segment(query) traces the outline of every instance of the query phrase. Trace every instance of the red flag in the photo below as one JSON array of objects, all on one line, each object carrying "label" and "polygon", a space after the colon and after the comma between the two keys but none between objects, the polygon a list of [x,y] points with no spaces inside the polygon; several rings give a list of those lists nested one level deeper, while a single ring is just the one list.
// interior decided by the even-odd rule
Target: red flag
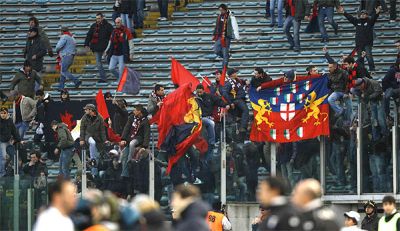
[{"label": "red flag", "polygon": [[103,117],[104,120],[110,117],[109,115],[107,106],[105,101],[104,96],[102,92],[102,89],[100,89],[97,94],[96,97],[97,110],[99,114]]},{"label": "red flag", "polygon": [[107,128],[107,133],[108,139],[110,142],[117,143],[121,141],[121,137],[115,133],[111,127],[110,127],[108,123],[105,123],[105,127]]},{"label": "red flag", "polygon": [[192,83],[191,87],[192,93],[196,88],[197,86],[200,82],[191,72],[186,69],[183,65],[173,58],[171,58],[172,62],[171,63],[171,74],[172,82],[177,85],[181,86],[186,83]]},{"label": "red flag", "polygon": [[207,142],[203,137],[199,136],[195,142],[194,144],[197,150],[202,154],[206,153],[208,150],[208,144]]},{"label": "red flag", "polygon": [[224,86],[225,82],[227,67],[226,65],[225,65],[222,71],[222,72],[219,83],[220,83],[221,86]]},{"label": "red flag", "polygon": [[202,83],[203,86],[206,93],[210,93],[210,90],[211,82],[207,76],[203,78]]},{"label": "red flag", "polygon": [[117,92],[122,92],[122,91],[127,79],[128,70],[127,67],[125,67],[122,74],[121,78],[118,85]]}]

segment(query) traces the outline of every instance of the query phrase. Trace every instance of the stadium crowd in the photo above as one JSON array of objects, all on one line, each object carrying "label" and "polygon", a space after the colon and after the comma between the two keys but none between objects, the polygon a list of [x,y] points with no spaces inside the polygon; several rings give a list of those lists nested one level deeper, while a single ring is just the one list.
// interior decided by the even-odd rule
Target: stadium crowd
[{"label": "stadium crowd", "polygon": [[[149,120],[160,109],[167,94],[165,86],[156,83],[146,105],[133,105],[134,110],[128,111],[129,106],[124,99],[114,100],[109,92],[104,99],[111,102],[114,113],[105,122],[94,104],[86,104],[81,122],[79,139],[74,140],[68,126],[60,121],[52,121],[48,128],[43,120],[49,112],[45,107],[52,101],[69,102],[69,93],[65,86],[67,79],[74,82],[77,89],[83,82],[69,72],[75,56],[77,44],[68,27],[62,27],[59,41],[54,49],[35,16],[29,19],[30,27],[24,52],[25,63],[15,75],[10,87],[11,91],[1,97],[15,104],[12,116],[6,107],[0,108],[0,177],[11,177],[16,173],[30,179],[34,188],[40,192],[49,188],[48,192],[52,207],[43,213],[43,217],[62,216],[62,221],[52,220],[57,227],[62,223],[66,227],[84,229],[77,220],[72,224],[67,216],[76,207],[72,195],[76,190],[74,184],[80,185],[82,170],[81,150],[88,150],[89,187],[101,190],[92,190],[86,196],[83,211],[73,213],[90,213],[93,220],[83,224],[111,226],[117,223],[123,227],[158,227],[150,230],[169,230],[163,223],[164,218],[157,203],[139,194],[149,194],[149,162],[152,144],[151,139],[152,133]],[[394,119],[390,114],[391,101],[399,105],[400,73],[400,39],[395,44],[398,52],[381,83],[373,79],[376,72],[372,52],[375,23],[382,11],[388,11],[385,1],[361,1],[359,15],[355,18],[341,6],[339,0],[315,0],[314,7],[318,8],[318,19],[322,42],[326,43],[330,41],[324,25],[325,16],[333,27],[335,35],[341,31],[333,20],[334,8],[355,26],[355,49],[336,62],[329,54],[328,49],[324,48],[321,54],[327,61],[330,95],[329,95],[331,135],[326,142],[328,175],[331,180],[327,190],[355,193],[357,188],[356,141],[356,127],[362,126],[364,156],[362,170],[369,177],[363,177],[363,192],[383,193],[392,191],[391,173],[386,167],[391,161],[392,124]],[[155,150],[156,163],[155,178],[155,200],[159,202],[166,188],[170,204],[177,219],[176,230],[186,230],[191,229],[206,230],[205,215],[200,213],[208,207],[196,203],[201,196],[218,211],[222,210],[215,195],[219,192],[220,174],[227,174],[228,201],[255,201],[259,178],[270,173],[271,142],[258,143],[249,141],[251,121],[248,103],[248,88],[255,88],[260,92],[272,79],[262,67],[255,67],[251,81],[240,77],[240,70],[228,68],[225,86],[219,82],[224,69],[215,70],[215,76],[208,93],[203,85],[197,85],[194,95],[202,111],[203,132],[201,136],[206,137],[208,148],[204,155],[195,147],[191,147],[173,168],[169,176],[164,177],[168,160],[163,150]],[[329,221],[315,221],[314,213],[321,209],[321,189],[317,182],[305,179],[312,178],[320,180],[319,138],[292,143],[276,144],[278,173],[284,180],[269,178],[261,183],[259,199],[261,215],[253,223],[260,230],[315,230],[314,226],[306,228],[307,219],[314,219],[315,225],[330,225]],[[133,39],[135,29],[143,28],[143,12],[145,1],[116,0],[113,17],[114,27],[107,21],[102,13],[96,13],[96,22],[91,25],[83,45],[95,55],[101,83],[109,81],[103,66],[103,60],[107,60],[109,70],[119,82],[126,63],[133,59]],[[283,27],[291,50],[300,51],[300,21],[312,17],[312,6],[305,0],[294,1],[270,0],[267,6],[267,16],[271,17],[271,27],[276,25],[274,7],[278,7],[278,27]],[[215,54],[220,57],[224,68],[229,64],[230,41],[235,38],[230,9],[224,4],[220,4],[213,37]],[[46,53],[52,58],[56,53],[60,69],[59,100],[45,92],[42,85],[43,60]],[[298,74],[306,72],[308,76],[318,75],[319,70],[311,63],[306,70],[288,70],[282,77],[282,83],[295,82]],[[227,153],[227,173],[220,173],[221,131],[226,131]],[[59,161],[59,181],[47,187],[48,165]],[[347,227],[360,225],[360,215],[353,211],[345,214]],[[376,205],[369,201],[365,206],[367,213],[377,225]],[[168,1],[159,0],[161,16],[160,21],[167,20]],[[120,142],[111,142],[105,124],[111,125],[113,131],[122,138]],[[391,196],[383,199],[385,215],[395,214],[393,208],[385,210],[385,204],[394,205],[395,201]],[[288,184],[288,191],[293,190],[293,205],[289,205],[282,196],[287,194],[284,184]],[[45,132],[50,130],[57,139],[54,143],[43,142]],[[365,106],[360,122],[354,104],[355,100]],[[395,1],[390,1],[390,21],[396,20]],[[134,198],[131,204],[118,204],[118,200],[114,195],[128,200]],[[274,214],[293,219],[271,221]],[[46,230],[40,228],[45,219],[39,217],[36,230]],[[338,230],[339,226],[332,223],[332,228],[322,228],[317,230]],[[197,211],[185,211],[194,202]],[[227,219],[220,218],[225,222],[224,229],[230,230]],[[391,219],[383,219],[381,226],[385,227]],[[35,133],[32,139],[26,132],[31,130]],[[287,10],[285,21],[283,17],[283,7]],[[74,164],[79,171],[70,172]],[[327,220],[331,220],[329,211],[325,215]],[[192,186],[181,186],[189,184],[197,185],[199,189]],[[289,206],[296,206],[301,213]],[[365,65],[365,57],[368,62],[368,70]],[[84,217],[88,214],[73,214]],[[116,209],[119,216],[113,216]]]}]

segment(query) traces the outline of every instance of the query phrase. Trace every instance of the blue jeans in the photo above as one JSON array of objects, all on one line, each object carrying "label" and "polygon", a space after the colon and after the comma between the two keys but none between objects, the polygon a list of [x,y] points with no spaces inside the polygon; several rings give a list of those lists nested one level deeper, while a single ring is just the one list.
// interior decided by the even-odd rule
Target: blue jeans
[{"label": "blue jeans", "polygon": [[278,15],[278,27],[282,27],[283,25],[283,10],[284,0],[271,0],[270,3],[270,8],[271,24],[276,24],[275,9],[275,5],[277,1]]},{"label": "blue jeans", "polygon": [[344,151],[345,149],[343,147],[345,144],[341,142],[333,141],[332,144],[330,160],[332,164],[332,165],[335,169],[336,172],[335,173],[337,180],[338,183],[342,185],[345,185],[345,179],[344,160]]},{"label": "blue jeans", "polygon": [[15,125],[21,139],[22,141],[24,137],[26,132],[27,131],[29,127],[29,123],[27,122],[21,121],[23,122],[16,123]]},{"label": "blue jeans", "polygon": [[230,38],[225,38],[225,47],[222,47],[221,43],[221,39],[219,38],[218,38],[214,45],[214,51],[216,55],[222,58],[223,58],[222,67],[227,66],[229,61],[229,52],[231,40]]},{"label": "blue jeans", "polygon": [[208,146],[208,150],[205,156],[205,160],[208,161],[209,161],[212,159],[212,155],[214,150],[215,140],[215,122],[211,119],[207,117],[203,117],[202,120],[204,126],[207,132],[208,142],[207,140]]},{"label": "blue jeans", "polygon": [[[117,79],[119,83],[120,78],[122,75],[125,65],[124,60],[124,56],[122,55],[118,56],[112,55],[110,60],[109,67],[110,72],[111,72]],[[118,72],[116,69],[117,63],[118,65]]]},{"label": "blue jeans", "polygon": [[[287,37],[288,41],[290,45],[290,48],[294,48],[295,50],[299,50],[300,48],[300,30],[301,20],[298,20],[291,16],[288,16],[285,20],[283,29]],[[290,29],[293,25],[293,31],[294,35],[291,34]]]},{"label": "blue jeans", "polygon": [[163,17],[168,18],[168,0],[157,0],[160,13],[160,17]]},{"label": "blue jeans", "polygon": [[121,13],[121,15],[122,23],[130,30],[132,27],[132,20],[130,19],[128,14]]},{"label": "blue jeans", "polygon": [[247,129],[249,118],[249,110],[245,101],[243,100],[236,100],[234,101],[235,107],[236,107],[240,110],[241,114],[241,118],[240,127],[241,128]]},{"label": "blue jeans", "polygon": [[106,76],[102,63],[102,52],[94,52],[96,59],[96,63],[99,73],[101,80],[105,80],[104,81],[107,79]]},{"label": "blue jeans", "polygon": [[72,157],[74,153],[73,152],[73,147],[69,148],[68,148],[61,150],[60,155],[60,163],[59,174],[63,176],[65,179],[69,179],[70,177],[70,166]]},{"label": "blue jeans", "polygon": [[121,157],[122,169],[121,176],[125,177],[129,177],[129,166],[128,164],[130,160],[131,160],[136,147],[138,143],[139,142],[135,139],[134,139],[129,143],[129,147],[126,147],[123,152]]},{"label": "blue jeans", "polygon": [[365,46],[357,48],[358,52],[358,57],[360,57],[363,50],[364,51],[366,52],[366,58],[368,62],[369,70],[370,71],[375,71],[375,67],[374,60],[372,54],[372,46],[369,45],[365,45]]},{"label": "blue jeans", "polygon": [[328,102],[330,106],[334,111],[336,114],[340,114],[343,112],[344,108],[337,104],[336,101],[343,99],[344,102],[346,106],[345,117],[347,120],[351,120],[352,116],[352,102],[350,98],[348,97],[345,99],[343,98],[344,94],[343,92],[337,92],[335,91],[330,94],[328,98]]},{"label": "blue jeans", "polygon": [[68,79],[72,80],[75,84],[75,85],[80,81],[68,71],[69,67],[73,64],[74,56],[75,55],[66,55],[61,58],[61,72],[59,88],[62,89],[64,89],[66,79]]},{"label": "blue jeans", "polygon": [[286,179],[288,182],[291,190],[295,185],[295,182],[293,174],[293,164],[289,163],[291,162],[285,162],[287,163],[282,163],[280,164],[282,177]]},{"label": "blue jeans", "polygon": [[321,36],[323,39],[327,39],[328,37],[325,26],[325,16],[327,19],[329,24],[331,24],[334,29],[337,30],[338,28],[338,24],[334,21],[333,17],[334,13],[334,7],[319,7],[318,14],[318,19],[319,27],[321,34]]},{"label": "blue jeans", "polygon": [[112,15],[112,21],[114,22],[116,18],[121,17],[121,14],[117,12],[114,11]]},{"label": "blue jeans", "polygon": [[7,146],[10,144],[7,142],[0,142],[0,177],[2,177],[6,174],[6,170],[5,166],[6,162],[6,154]]},{"label": "blue jeans", "polygon": [[370,101],[370,106],[372,122],[372,139],[375,141],[379,139],[383,136],[387,136],[389,132],[387,128],[386,121],[386,114],[385,112],[383,100],[379,100],[377,101]]},{"label": "blue jeans", "polygon": [[369,156],[369,162],[370,168],[372,175],[373,187],[373,191],[374,193],[379,192],[387,192],[386,186],[385,165],[385,160],[383,154],[377,153],[378,154],[373,154]]},{"label": "blue jeans", "polygon": [[135,27],[139,27],[142,28],[143,26],[144,15],[144,11],[145,1],[143,0],[136,0],[136,12],[134,14],[134,23]]},{"label": "blue jeans", "polygon": [[398,99],[400,96],[400,88],[397,89],[389,88],[387,89],[386,90],[384,96],[385,111],[386,115],[389,115],[390,113],[390,102],[391,98],[396,99]]}]

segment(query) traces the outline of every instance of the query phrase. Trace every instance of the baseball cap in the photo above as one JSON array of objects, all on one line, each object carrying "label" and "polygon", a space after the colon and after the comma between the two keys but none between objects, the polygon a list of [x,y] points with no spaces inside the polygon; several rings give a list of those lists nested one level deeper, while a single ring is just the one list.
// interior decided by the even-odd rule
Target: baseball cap
[{"label": "baseball cap", "polygon": [[357,224],[360,220],[360,214],[354,211],[350,211],[345,213],[344,212],[344,216],[348,216],[347,217],[355,219],[357,222]]},{"label": "baseball cap", "polygon": [[96,108],[94,104],[86,104],[86,106],[82,109],[89,109],[95,111],[96,111]]},{"label": "baseball cap", "polygon": [[376,207],[375,208],[376,205],[374,201],[370,200],[369,200],[365,203],[364,204],[364,209],[369,206],[375,209]]}]

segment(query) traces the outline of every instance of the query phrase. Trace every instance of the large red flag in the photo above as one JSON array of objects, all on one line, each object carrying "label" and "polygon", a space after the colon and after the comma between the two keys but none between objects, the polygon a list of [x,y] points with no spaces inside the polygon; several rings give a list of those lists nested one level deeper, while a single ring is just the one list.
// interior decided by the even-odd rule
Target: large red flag
[{"label": "large red flag", "polygon": [[182,85],[187,83],[191,83],[191,87],[192,93],[196,88],[197,86],[200,82],[197,78],[180,63],[175,59],[171,57],[171,78],[173,83],[179,86],[183,86]]},{"label": "large red flag", "polygon": [[224,86],[225,82],[227,67],[226,65],[225,65],[222,71],[222,72],[219,83],[221,86]]},{"label": "large red flag", "polygon": [[96,97],[97,110],[99,114],[103,117],[104,120],[110,117],[109,115],[107,106],[105,101],[104,96],[102,92],[102,89],[100,89],[97,94]]}]

